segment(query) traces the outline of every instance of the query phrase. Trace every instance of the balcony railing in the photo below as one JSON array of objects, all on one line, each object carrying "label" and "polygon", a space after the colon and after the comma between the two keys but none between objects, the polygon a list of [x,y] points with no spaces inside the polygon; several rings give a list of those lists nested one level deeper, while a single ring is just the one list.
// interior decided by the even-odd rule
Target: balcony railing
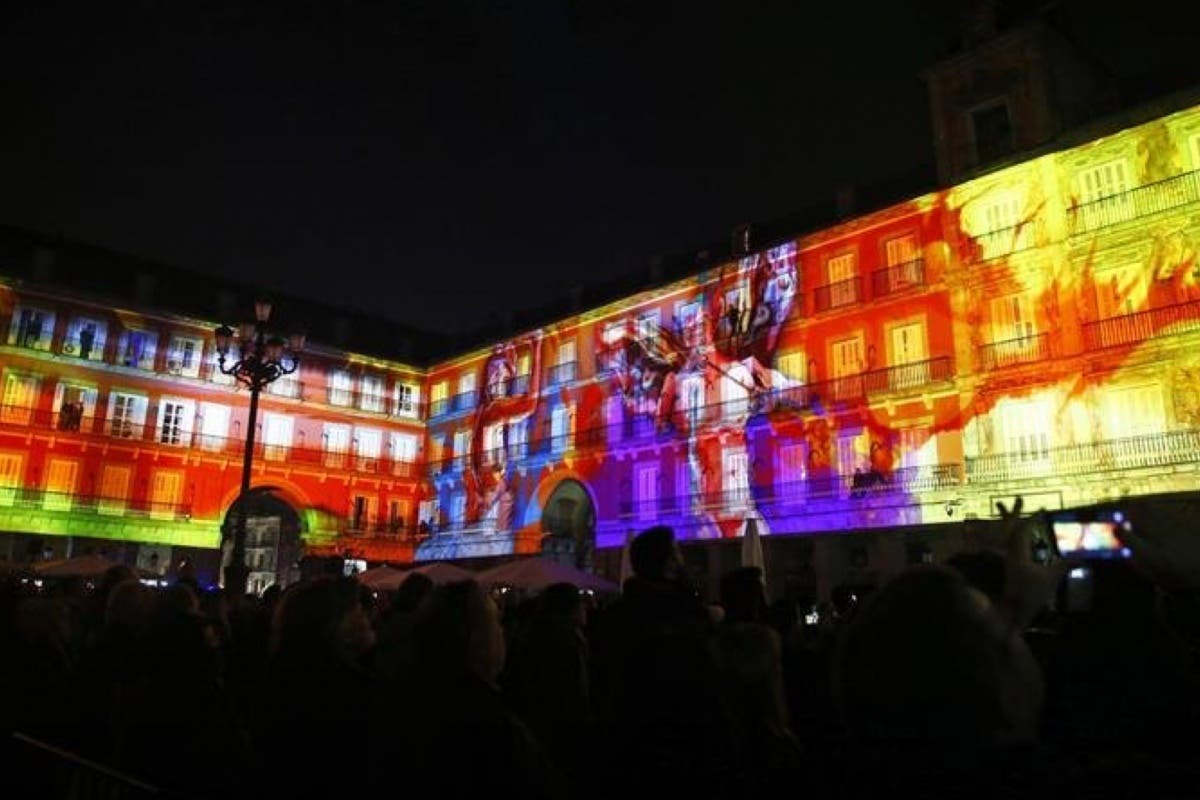
[{"label": "balcony railing", "polygon": [[1034,223],[1030,221],[988,231],[973,237],[978,250],[976,257],[981,260],[989,260],[1024,251],[1034,247],[1037,242]]},{"label": "balcony railing", "polygon": [[1121,223],[1130,220],[1155,214],[1195,202],[1200,201],[1200,171],[1193,171],[1077,205],[1067,209],[1070,233],[1075,235]]},{"label": "balcony railing", "polygon": [[916,389],[951,379],[953,375],[951,360],[947,355],[927,360],[896,365],[866,372],[862,376],[866,392],[870,394],[894,391],[903,391]]},{"label": "balcony railing", "polygon": [[468,390],[470,391],[461,392],[455,395],[453,399],[454,411],[463,411],[473,409],[476,403],[477,394],[475,390]]},{"label": "balcony railing", "polygon": [[857,304],[862,300],[861,281],[860,275],[851,278],[816,287],[814,291],[815,310],[819,312],[841,307]]},{"label": "balcony railing", "polygon": [[80,494],[36,488],[16,487],[0,487],[0,507],[12,507],[31,510],[39,509],[77,514],[94,514],[104,516],[139,517],[164,520],[186,520],[191,518],[191,504],[159,501],[144,497],[135,498]]},{"label": "balcony railing", "polygon": [[992,343],[981,346],[978,351],[980,370],[990,371],[1020,364],[1042,361],[1050,357],[1048,334],[1042,333]]},{"label": "balcony railing", "polygon": [[441,416],[449,412],[450,408],[450,398],[443,398],[431,399],[429,406],[429,413],[430,417],[434,417]]},{"label": "balcony railing", "polygon": [[881,297],[911,288],[924,285],[926,281],[923,258],[918,258],[914,260],[876,270],[872,274],[872,291],[874,297]]},{"label": "balcony railing", "polygon": [[1113,470],[1164,467],[1200,461],[1200,430],[1183,430],[1044,449],[1025,453],[1002,453],[967,459],[966,474],[969,482],[998,482],[1082,475]]},{"label": "balcony railing", "polygon": [[1164,334],[1169,334],[1200,331],[1200,300],[1182,303],[1085,323],[1083,327],[1085,347],[1089,350],[1097,350],[1140,342]]},{"label": "balcony railing", "polygon": [[548,375],[548,383],[551,385],[557,385],[570,382],[576,379],[577,367],[577,362],[573,361],[554,365],[550,367]]},{"label": "balcony railing", "polygon": [[530,384],[530,378],[529,374],[520,374],[513,377],[510,383],[509,396],[526,394],[529,390]]},{"label": "balcony railing", "polygon": [[[164,447],[175,451],[191,449],[239,457],[244,453],[245,441],[243,437],[229,437],[206,434],[201,431],[179,431],[179,442],[162,442],[162,426],[114,420],[99,420],[89,415],[76,416],[71,412],[51,412],[23,406],[0,406],[0,429],[59,431],[90,441],[98,442],[115,440]],[[417,472],[416,462],[392,457],[384,448],[384,454],[361,453],[354,449],[332,449],[302,445],[263,442],[261,431],[255,445],[255,457],[268,461],[283,461],[372,474],[389,474],[400,477],[414,477]]]}]

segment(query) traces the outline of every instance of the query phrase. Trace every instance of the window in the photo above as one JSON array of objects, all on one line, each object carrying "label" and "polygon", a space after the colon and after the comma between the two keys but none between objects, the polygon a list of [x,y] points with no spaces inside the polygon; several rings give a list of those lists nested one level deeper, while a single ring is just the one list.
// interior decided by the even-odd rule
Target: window
[{"label": "window", "polygon": [[680,303],[677,307],[676,315],[679,332],[685,344],[692,347],[704,344],[704,322],[701,303],[698,299],[685,303]]},{"label": "window", "polygon": [[448,389],[448,385],[446,381],[442,381],[433,385],[431,392],[431,400],[430,415],[434,416],[446,413],[448,410],[447,405]]},{"label": "window", "polygon": [[892,291],[907,286],[917,285],[923,282],[922,267],[920,260],[920,253],[915,234],[906,234],[886,240],[884,244],[884,258],[887,269],[887,290]]},{"label": "window", "polygon": [[391,456],[393,460],[393,473],[399,475],[410,475],[412,470],[412,464],[417,461],[418,453],[418,439],[414,434],[391,432],[390,437]]},{"label": "window", "polygon": [[293,420],[290,416],[272,413],[266,413],[264,417],[263,427],[264,459],[269,460],[285,460],[292,443]]},{"label": "window", "polygon": [[461,526],[465,523],[466,497],[464,493],[458,492],[453,495],[451,499],[451,507],[450,509],[451,523],[456,526]]},{"label": "window", "polygon": [[674,493],[674,504],[677,511],[685,514],[691,512],[692,499],[696,490],[693,480],[691,465],[686,457],[677,460],[676,465]]},{"label": "window", "polygon": [[614,441],[621,439],[625,435],[623,431],[625,404],[622,396],[618,391],[604,400],[604,423],[606,427],[607,438]]},{"label": "window", "polygon": [[374,428],[355,427],[356,470],[371,472],[376,471],[382,452],[382,444],[383,438],[381,430]]},{"label": "window", "polygon": [[1079,206],[1073,210],[1073,222],[1075,230],[1089,230],[1131,219],[1137,212],[1127,191],[1132,188],[1124,160],[1115,160],[1081,171],[1077,177]]},{"label": "window", "polygon": [[0,506],[10,506],[14,504],[17,492],[23,484],[24,462],[24,454],[8,452],[0,454]]},{"label": "window", "polygon": [[864,370],[863,349],[863,338],[861,334],[831,342],[831,359],[832,363],[831,376],[833,380],[831,395],[836,399],[850,399],[862,395],[862,381],[860,376]]},{"label": "window", "polygon": [[927,428],[911,426],[900,428],[898,432],[899,465],[904,468],[917,468],[936,465],[938,461],[937,454],[937,438]]},{"label": "window", "polygon": [[186,337],[176,335],[171,338],[167,356],[167,371],[171,374],[186,377],[198,378],[203,346],[203,340],[199,338]]},{"label": "window", "polygon": [[110,396],[108,416],[109,422],[109,431],[111,436],[124,439],[142,439],[142,430],[145,420],[148,404],[145,396],[119,392],[113,392]]},{"label": "window", "polygon": [[86,360],[103,360],[106,332],[106,327],[104,323],[96,320],[82,317],[74,317],[67,330],[61,349],[62,354]]},{"label": "window", "polygon": [[14,424],[27,425],[31,422],[39,393],[40,379],[36,376],[9,371],[5,371],[2,407],[0,407],[0,421]]},{"label": "window", "polygon": [[17,307],[13,314],[8,340],[9,344],[24,348],[49,352],[54,331],[55,315],[51,312],[35,308]]},{"label": "window", "polygon": [[1031,345],[1037,331],[1034,317],[1028,297],[1022,294],[1012,294],[992,300],[992,329],[995,342],[1029,341]]},{"label": "window", "polygon": [[361,385],[360,410],[375,412],[383,412],[385,408],[385,391],[383,379],[379,376],[363,375]]},{"label": "window", "polygon": [[119,515],[123,513],[128,499],[132,473],[132,468],[127,466],[109,464],[104,466],[101,476],[100,495],[97,501],[97,512],[101,514]]},{"label": "window", "polygon": [[65,511],[70,510],[72,505],[79,471],[79,461],[67,459],[51,458],[46,469],[45,492],[43,500],[43,507],[48,510]]},{"label": "window", "polygon": [[829,307],[834,308],[858,302],[857,266],[855,253],[851,252],[829,258],[827,262],[829,289]]},{"label": "window", "polygon": [[996,191],[989,194],[986,203],[980,206],[978,226],[981,232],[975,239],[981,250],[980,257],[984,259],[990,259],[1026,249],[1032,245],[1032,226],[1023,220],[1022,209],[1022,197],[1018,191]]},{"label": "window", "polygon": [[803,384],[807,379],[807,363],[803,351],[792,351],[779,355],[776,360],[776,369],[790,382]]},{"label": "window", "polygon": [[283,397],[294,398],[299,396],[301,385],[296,372],[290,374],[282,375],[267,385],[267,391],[274,396]]},{"label": "window", "polygon": [[970,116],[975,148],[975,165],[982,165],[1010,154],[1014,151],[1013,133],[1009,114],[1008,103],[1004,100],[1000,100],[984,107],[971,110]]},{"label": "window", "polygon": [[551,420],[551,450],[556,453],[562,453],[571,447],[571,437],[574,419],[573,408],[569,405],[558,405],[553,410]]},{"label": "window", "polygon": [[459,430],[454,433],[453,448],[453,452],[456,468],[461,469],[465,466],[470,449],[471,443],[471,432],[468,430]]},{"label": "window", "polygon": [[1120,268],[1110,269],[1095,273],[1095,286],[1098,317],[1104,319],[1131,314],[1138,312],[1140,303],[1144,301],[1147,293],[1143,278],[1144,272],[1135,266],[1127,266]]},{"label": "window", "polygon": [[144,370],[154,370],[158,338],[157,334],[149,331],[131,329],[123,332],[119,340],[117,362],[121,366]]},{"label": "window", "polygon": [[527,422],[523,420],[514,422],[508,424],[508,434],[507,438],[510,459],[520,459],[525,457],[527,448]]},{"label": "window", "polygon": [[723,488],[730,507],[739,507],[748,503],[750,498],[749,483],[749,468],[748,455],[743,448],[726,448],[722,453],[722,460],[724,479]]},{"label": "window", "polygon": [[869,470],[869,435],[864,431],[855,431],[841,434],[836,438],[838,474],[846,478],[852,478],[856,472],[860,473]]},{"label": "window", "polygon": [[348,406],[352,405],[353,383],[352,376],[348,372],[341,370],[335,370],[330,373],[329,380],[329,396],[328,401],[331,405]]},{"label": "window", "polygon": [[657,308],[637,316],[637,338],[640,338],[644,347],[652,353],[659,348],[659,332],[662,326],[662,318]]},{"label": "window", "polygon": [[706,400],[704,376],[700,375],[691,375],[682,380],[682,397],[690,431],[694,432],[703,420],[703,412]]},{"label": "window", "polygon": [[201,402],[200,409],[201,447],[206,450],[217,451],[224,449],[229,434],[231,411],[230,406],[208,402]]},{"label": "window", "polygon": [[346,424],[324,423],[323,438],[325,454],[324,459],[325,466],[335,468],[346,468],[346,455],[350,452],[351,438],[351,426]]},{"label": "window", "polygon": [[456,396],[456,410],[462,410],[473,408],[475,403],[476,381],[476,377],[474,371],[469,371],[460,375],[458,383],[458,392]]},{"label": "window", "polygon": [[505,441],[504,443],[505,426],[502,422],[483,427],[483,461],[488,464],[503,464],[505,460]]},{"label": "window", "polygon": [[806,475],[806,469],[803,446],[799,444],[788,444],[781,447],[779,453],[779,494],[785,498],[794,498],[800,495]]},{"label": "window", "polygon": [[1156,383],[1104,389],[1102,406],[1105,437],[1113,439],[1160,434],[1166,430],[1166,420],[1162,387]]},{"label": "window", "polygon": [[657,466],[640,466],[637,471],[636,496],[635,500],[638,519],[645,521],[652,520],[657,516],[657,502],[659,494],[659,471]]},{"label": "window", "polygon": [[556,362],[551,374],[551,383],[555,384],[573,381],[576,377],[576,346],[574,341],[568,340],[559,344],[556,356]]},{"label": "window", "polygon": [[192,401],[172,398],[165,398],[160,402],[159,443],[180,446],[190,446],[190,436],[193,424],[194,410],[194,405]]},{"label": "window", "polygon": [[1016,461],[1025,462],[1039,462],[1048,461],[1052,438],[1053,417],[1048,400],[1042,397],[1021,400],[1005,398],[998,403],[1003,451]]},{"label": "window", "polygon": [[[214,347],[209,357],[210,363],[210,379],[212,383],[220,385],[231,385],[235,383],[235,378],[222,372],[220,368],[220,358]],[[282,378],[268,386],[268,391],[274,392],[275,387],[284,379]],[[233,360],[228,357],[226,357],[226,366],[232,366]]]},{"label": "window", "polygon": [[150,517],[158,519],[170,519],[176,516],[181,510],[181,504],[184,479],[184,472],[176,470],[155,470],[152,477]]},{"label": "window", "polygon": [[419,414],[420,391],[418,386],[414,384],[396,383],[394,391],[395,396],[394,405],[394,414],[401,417],[412,418],[417,418]]},{"label": "window", "polygon": [[600,365],[601,370],[619,370],[623,368],[625,361],[625,352],[620,343],[626,332],[626,323],[622,321],[609,322],[604,328],[602,335],[603,353]]},{"label": "window", "polygon": [[391,500],[389,504],[388,526],[390,530],[394,532],[402,529],[406,526],[409,515],[409,502],[402,500]]},{"label": "window", "polygon": [[891,364],[896,366],[916,364],[927,361],[928,355],[926,344],[926,336],[924,322],[910,322],[890,327]]},{"label": "window", "polygon": [[747,369],[736,363],[718,378],[721,390],[722,412],[726,419],[744,417],[748,411],[752,378]]}]

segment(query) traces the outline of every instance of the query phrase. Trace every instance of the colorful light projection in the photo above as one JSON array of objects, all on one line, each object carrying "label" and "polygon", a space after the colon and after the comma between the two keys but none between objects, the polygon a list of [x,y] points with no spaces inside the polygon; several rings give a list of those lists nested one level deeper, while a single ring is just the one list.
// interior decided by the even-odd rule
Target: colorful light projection
[{"label": "colorful light projection", "polygon": [[[954,521],[966,513],[988,514],[993,493],[1054,491],[1065,504],[1089,502],[1114,491],[1149,492],[1200,488],[1192,478],[1173,476],[1170,467],[1200,459],[1200,360],[1185,345],[1200,329],[1200,278],[1194,245],[1200,188],[1200,111],[1194,109],[1096,143],[1039,158],[752,256],[583,320],[563,323],[556,334],[590,342],[597,369],[574,384],[540,386],[546,333],[497,346],[487,362],[484,398],[473,414],[471,457],[459,484],[452,470],[441,474],[442,503],[460,490],[468,495],[461,530],[518,531],[516,550],[536,549],[545,499],[566,476],[586,484],[596,499],[598,545],[620,546],[627,530],[662,520],[686,538],[737,537],[752,518],[763,535]],[[538,445],[557,409],[570,406],[579,421],[569,446]],[[512,392],[520,352],[534,361],[529,385]],[[829,261],[846,252],[858,256],[850,275],[834,274]],[[531,452],[514,459],[512,433],[521,428]],[[1096,175],[1130,175],[1097,190]],[[438,557],[459,553],[442,545]]]}]

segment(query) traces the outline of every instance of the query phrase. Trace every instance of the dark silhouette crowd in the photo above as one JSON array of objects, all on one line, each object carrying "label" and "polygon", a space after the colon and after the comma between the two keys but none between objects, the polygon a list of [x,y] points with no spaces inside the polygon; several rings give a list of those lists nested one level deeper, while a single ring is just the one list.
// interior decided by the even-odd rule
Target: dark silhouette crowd
[{"label": "dark silhouette crowd", "polygon": [[[368,790],[450,796],[592,797],[861,796],[1195,796],[1200,626],[1200,550],[1190,518],[1147,507],[1134,510],[1133,559],[1088,562],[1030,559],[1032,518],[1005,511],[1007,550],[959,553],[946,564],[914,564],[860,601],[844,592],[824,606],[794,596],[770,601],[761,570],[744,566],[721,577],[718,604],[703,603],[670,528],[654,526],[633,539],[629,554],[633,572],[618,597],[603,599],[561,583],[532,595],[488,591],[472,581],[438,586],[412,572],[395,593],[376,593],[349,577],[323,577],[237,600],[199,587],[186,573],[165,590],[144,585],[128,567],[114,567],[91,587],[78,580],[39,590],[10,579],[0,594],[3,728],[55,748],[60,760],[33,757],[17,740],[7,742],[9,786],[35,786],[39,797],[67,796],[71,764],[91,763],[155,787],[163,797],[335,797]],[[1090,594],[1084,603],[1071,589],[1086,568]]]}]

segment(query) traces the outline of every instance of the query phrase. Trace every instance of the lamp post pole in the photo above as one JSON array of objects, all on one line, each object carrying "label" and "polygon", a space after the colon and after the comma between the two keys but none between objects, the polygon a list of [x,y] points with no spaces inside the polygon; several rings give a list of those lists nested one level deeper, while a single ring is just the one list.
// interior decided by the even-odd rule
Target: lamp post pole
[{"label": "lamp post pole", "polygon": [[[299,364],[299,354],[304,348],[304,335],[295,333],[287,342],[276,334],[269,334],[265,327],[270,318],[271,303],[259,300],[255,305],[256,323],[242,323],[236,332],[225,324],[216,329],[215,334],[219,370],[250,390],[250,400],[241,481],[230,562],[224,569],[224,586],[233,597],[245,595],[249,571],[245,557],[247,512],[253,463],[259,396],[264,388],[279,378],[295,372]],[[230,365],[226,363],[236,337],[239,356]]]}]

